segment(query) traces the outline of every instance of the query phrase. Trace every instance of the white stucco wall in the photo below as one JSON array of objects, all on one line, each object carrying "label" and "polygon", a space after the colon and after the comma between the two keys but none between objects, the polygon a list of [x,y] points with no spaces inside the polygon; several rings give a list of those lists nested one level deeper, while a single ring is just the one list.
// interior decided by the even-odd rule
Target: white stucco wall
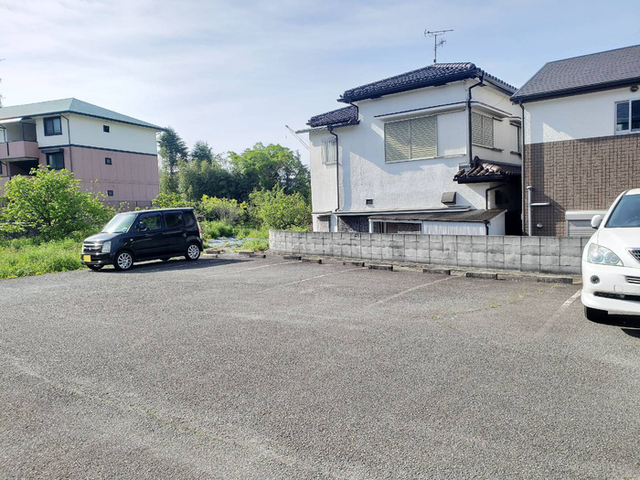
[{"label": "white stucco wall", "polygon": [[[65,145],[70,144],[138,153],[157,154],[156,132],[151,129],[79,115],[64,114],[70,120],[71,143],[68,139],[67,119],[62,118],[62,135],[45,136],[43,118],[36,118],[37,139],[40,147]],[[110,133],[103,132],[103,125],[109,125]]]},{"label": "white stucco wall", "polygon": [[524,104],[525,110],[525,143],[529,144],[608,136],[615,135],[615,103],[620,101],[640,99],[640,91],[633,93],[626,87],[623,88],[527,103]]},{"label": "white stucco wall", "polygon": [[[466,106],[468,87],[477,81],[462,81],[443,86],[426,88],[359,102],[360,125],[335,129],[339,137],[341,193],[340,211],[383,210],[408,210],[446,207],[441,203],[442,192],[457,191],[457,205],[481,209],[485,208],[485,190],[489,184],[459,184],[452,179],[462,165],[468,164],[467,150],[468,136],[468,113]],[[384,132],[385,121],[427,115],[428,111],[397,114],[401,111],[439,106],[446,104],[456,104],[437,114],[437,157],[427,159],[385,163]],[[309,133],[313,212],[333,211],[336,207],[336,165],[323,165],[321,155],[322,139],[332,137],[327,131],[317,131]],[[506,118],[494,126],[495,144],[502,152],[486,149],[481,154],[475,150],[473,154],[487,160],[502,161],[520,164],[520,157],[509,153],[516,140],[515,129]],[[491,87],[484,87],[481,100],[490,105],[497,104],[500,109],[517,114],[519,107],[512,105],[507,94],[499,93]],[[369,197],[374,203],[371,208],[365,204]],[[472,90],[474,99],[479,88]]]}]

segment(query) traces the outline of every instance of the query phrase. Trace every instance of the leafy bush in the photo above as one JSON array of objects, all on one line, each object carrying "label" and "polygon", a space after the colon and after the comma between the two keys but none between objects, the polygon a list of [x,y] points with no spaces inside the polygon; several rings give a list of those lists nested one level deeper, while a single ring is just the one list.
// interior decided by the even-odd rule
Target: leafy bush
[{"label": "leafy bush", "polygon": [[217,221],[207,221],[201,222],[202,234],[204,240],[213,239],[223,237],[229,237],[234,235],[234,226],[228,222],[224,220]]},{"label": "leafy bush", "polygon": [[168,208],[191,207],[195,207],[194,203],[186,200],[176,193],[161,193],[151,201],[154,208]]},{"label": "leafy bush", "polygon": [[206,220],[224,220],[234,224],[240,223],[246,220],[248,208],[246,202],[239,202],[234,199],[210,197],[206,195],[203,195],[199,205],[199,212],[204,216]]},{"label": "leafy bush", "polygon": [[257,190],[250,194],[250,199],[253,205],[253,214],[262,226],[275,229],[287,229],[295,226],[302,227],[308,227],[311,220],[311,210],[304,198],[300,193],[286,194],[280,187],[276,187],[271,191]]},{"label": "leafy bush", "polygon": [[81,240],[74,238],[69,238],[62,240],[45,241],[41,238],[35,237],[0,241],[0,279],[12,278],[39,274],[73,270],[81,268],[80,257]]},{"label": "leafy bush", "polygon": [[75,174],[66,170],[52,170],[42,167],[32,170],[33,176],[28,177],[18,175],[7,182],[4,187],[7,206],[2,211],[1,219],[4,232],[24,233],[28,230],[35,230],[45,239],[57,239],[64,238],[74,232],[89,230],[105,224],[114,213],[113,209],[106,206],[101,202],[103,197],[98,194],[81,191],[81,181],[75,178]]},{"label": "leafy bush", "polygon": [[237,227],[235,233],[237,237],[241,239],[246,238],[252,239],[253,238],[268,239],[269,233],[269,228],[265,226],[257,228],[252,226],[248,226],[244,225],[246,226]]}]

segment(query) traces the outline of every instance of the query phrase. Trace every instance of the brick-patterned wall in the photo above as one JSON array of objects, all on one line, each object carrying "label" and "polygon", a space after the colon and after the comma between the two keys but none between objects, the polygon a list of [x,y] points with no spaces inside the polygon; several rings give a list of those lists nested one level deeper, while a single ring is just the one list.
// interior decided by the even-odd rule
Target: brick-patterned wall
[{"label": "brick-patterned wall", "polygon": [[[640,170],[636,167],[640,160],[640,134],[624,135],[525,145],[524,170],[525,174],[523,194],[524,198],[524,223],[526,231],[528,223],[527,185],[534,186],[532,199],[533,203],[551,202],[551,206],[533,207],[533,234],[540,236],[566,236],[565,210],[606,210],[615,198],[626,189],[640,187]],[[539,223],[543,224],[542,228],[535,227]]]}]

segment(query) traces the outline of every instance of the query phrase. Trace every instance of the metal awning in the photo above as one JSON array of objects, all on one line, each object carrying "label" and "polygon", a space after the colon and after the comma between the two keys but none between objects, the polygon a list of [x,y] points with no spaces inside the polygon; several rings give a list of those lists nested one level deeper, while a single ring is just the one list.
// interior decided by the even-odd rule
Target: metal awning
[{"label": "metal awning", "polygon": [[21,122],[23,119],[23,117],[14,117],[16,118],[12,118],[4,119],[0,120],[0,125],[10,124],[15,123]]}]

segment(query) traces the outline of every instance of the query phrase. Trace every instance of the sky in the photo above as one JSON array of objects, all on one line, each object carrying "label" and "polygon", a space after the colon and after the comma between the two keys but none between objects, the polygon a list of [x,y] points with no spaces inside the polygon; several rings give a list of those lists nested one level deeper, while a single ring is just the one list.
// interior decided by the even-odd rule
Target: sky
[{"label": "sky", "polygon": [[241,151],[257,143],[278,143],[300,152],[303,162],[308,164],[308,152],[284,126],[301,129],[310,116],[345,106],[336,102],[342,91],[433,63],[433,39],[424,37],[424,30],[452,29],[438,53],[438,62],[470,62],[518,88],[548,61],[571,57],[640,43],[640,4],[634,1],[620,0],[611,8],[604,1],[522,0],[453,1],[243,0],[0,0],[0,92],[6,106],[73,97],[153,123],[175,128],[190,147],[199,139],[208,142],[215,152]]}]

